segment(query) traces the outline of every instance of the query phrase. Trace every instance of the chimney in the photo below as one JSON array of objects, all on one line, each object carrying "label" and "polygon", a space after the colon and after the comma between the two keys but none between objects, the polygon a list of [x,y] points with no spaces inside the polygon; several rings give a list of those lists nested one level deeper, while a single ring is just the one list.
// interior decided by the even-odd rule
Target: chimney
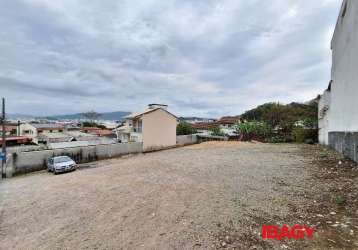
[{"label": "chimney", "polygon": [[149,104],[148,107],[150,109],[163,108],[161,109],[167,110],[168,106],[169,105],[161,104]]}]

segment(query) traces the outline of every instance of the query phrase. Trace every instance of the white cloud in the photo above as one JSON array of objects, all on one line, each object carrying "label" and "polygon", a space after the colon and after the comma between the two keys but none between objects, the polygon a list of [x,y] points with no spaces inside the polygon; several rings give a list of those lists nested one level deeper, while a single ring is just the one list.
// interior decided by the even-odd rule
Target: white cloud
[{"label": "white cloud", "polygon": [[279,0],[263,1],[225,0],[221,1],[187,0],[128,0],[120,1],[110,0],[96,1],[74,0],[53,1],[47,0],[4,0],[0,12],[0,52],[0,94],[8,98],[10,112],[42,114],[78,112],[93,109],[100,111],[140,109],[148,103],[155,101],[168,103],[178,115],[215,115],[238,114],[247,109],[267,101],[302,101],[312,98],[327,85],[330,75],[330,55],[329,44],[340,6],[340,0],[313,1],[309,0]]}]

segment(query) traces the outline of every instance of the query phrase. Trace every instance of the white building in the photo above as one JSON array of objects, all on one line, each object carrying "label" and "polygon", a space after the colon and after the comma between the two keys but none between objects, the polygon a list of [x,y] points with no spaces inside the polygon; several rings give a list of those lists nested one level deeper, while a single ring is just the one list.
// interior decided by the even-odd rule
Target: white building
[{"label": "white building", "polygon": [[344,0],[342,6],[336,26],[331,44],[332,54],[332,64],[331,81],[328,88],[321,97],[319,103],[319,139],[320,143],[330,145],[353,159],[357,159],[357,149],[353,146],[358,143],[358,137],[356,132],[358,132],[358,1],[354,0]]}]

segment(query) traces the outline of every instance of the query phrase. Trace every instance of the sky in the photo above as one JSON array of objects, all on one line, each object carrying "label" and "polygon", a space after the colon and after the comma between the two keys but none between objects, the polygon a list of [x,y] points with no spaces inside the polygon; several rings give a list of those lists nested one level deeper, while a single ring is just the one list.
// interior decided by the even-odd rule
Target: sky
[{"label": "sky", "polygon": [[236,115],[266,102],[276,102],[289,103],[294,101],[303,102],[314,98],[326,88],[330,79],[331,58],[330,43],[342,0],[167,0],[103,0],[99,1],[77,0],[1,0],[0,19],[0,95],[7,99],[7,112],[21,114],[46,115],[76,113],[94,110],[98,112],[115,111],[141,111],[150,103],[168,103],[170,111],[179,116],[219,117],[225,115]]}]

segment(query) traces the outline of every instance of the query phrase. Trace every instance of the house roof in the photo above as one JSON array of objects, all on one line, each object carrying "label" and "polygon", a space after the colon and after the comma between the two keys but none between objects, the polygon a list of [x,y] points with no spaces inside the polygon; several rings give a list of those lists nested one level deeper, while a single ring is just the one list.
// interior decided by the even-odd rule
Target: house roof
[{"label": "house roof", "polygon": [[37,129],[42,129],[46,130],[55,129],[63,129],[64,127],[63,125],[59,124],[50,124],[52,123],[47,124],[43,124],[31,123],[31,125]]},{"label": "house roof", "polygon": [[69,135],[76,138],[82,137],[86,137],[90,138],[97,137],[93,134],[86,133],[79,131],[66,131],[65,134]]},{"label": "house roof", "polygon": [[219,126],[220,124],[217,122],[200,122],[198,123],[192,124],[192,127],[195,129],[204,130],[208,130]]},{"label": "house roof", "polygon": [[173,114],[166,110],[162,108],[158,107],[159,108],[147,109],[142,112],[133,113],[125,117],[127,119],[135,119],[140,117],[146,114],[159,110],[159,109],[164,111],[171,115],[177,119],[177,117]]},{"label": "house roof", "polygon": [[221,120],[217,121],[221,124],[235,124],[240,120],[240,116],[226,116],[219,119]]},{"label": "house roof", "polygon": [[[5,131],[7,132],[11,132],[16,129],[17,129],[17,126],[9,125],[5,125]],[[0,131],[2,131],[2,126],[0,126]]]},{"label": "house roof", "polygon": [[113,130],[109,130],[104,129],[100,130],[94,131],[95,134],[99,136],[106,136],[114,134],[112,131]]},{"label": "house roof", "polygon": [[[5,140],[8,141],[28,141],[28,142],[32,141],[32,138],[24,136],[8,136],[10,137],[6,137]],[[2,142],[2,138],[0,136],[0,142]]]},{"label": "house roof", "polygon": [[64,138],[69,139],[71,139],[73,136],[62,133],[57,132],[55,133],[50,133],[42,134],[37,137],[41,138],[56,139]]},{"label": "house roof", "polygon": [[101,128],[95,127],[84,127],[82,128],[81,129],[81,130],[94,131],[103,130]]}]

